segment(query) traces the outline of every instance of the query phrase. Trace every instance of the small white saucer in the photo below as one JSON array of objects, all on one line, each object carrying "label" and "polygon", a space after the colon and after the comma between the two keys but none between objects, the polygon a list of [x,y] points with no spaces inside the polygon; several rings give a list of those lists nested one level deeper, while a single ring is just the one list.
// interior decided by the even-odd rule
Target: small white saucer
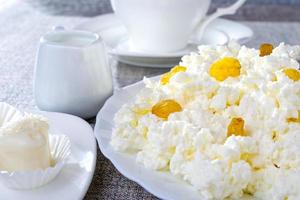
[{"label": "small white saucer", "polygon": [[[139,52],[129,48],[128,41],[128,34],[126,29],[113,13],[99,16],[80,25],[74,28],[76,29],[89,31],[97,33],[102,37],[108,48],[110,54],[120,61],[128,64],[146,67],[170,67],[179,62],[181,57],[193,51],[197,51],[197,45],[191,44],[184,49],[176,52],[159,54],[144,52]],[[253,35],[253,31],[248,27],[240,23],[225,19],[215,19],[206,29],[200,44],[226,44],[230,40],[235,40],[240,43],[244,43],[250,39]],[[190,38],[197,38],[196,34]]]},{"label": "small white saucer", "polygon": [[0,189],[1,193],[0,198],[2,200],[11,200],[15,199],[30,200],[57,200],[61,199],[68,200],[76,200],[83,199],[88,189],[93,177],[96,162],[97,148],[95,139],[92,127],[85,121],[78,117],[62,113],[44,112],[40,112],[38,113],[48,118],[50,126],[50,134],[52,133],[56,135],[65,134],[70,139],[71,145],[71,155],[69,160],[60,173],[53,181],[41,187],[31,190],[15,190],[9,189],[1,184],[0,185]]}]

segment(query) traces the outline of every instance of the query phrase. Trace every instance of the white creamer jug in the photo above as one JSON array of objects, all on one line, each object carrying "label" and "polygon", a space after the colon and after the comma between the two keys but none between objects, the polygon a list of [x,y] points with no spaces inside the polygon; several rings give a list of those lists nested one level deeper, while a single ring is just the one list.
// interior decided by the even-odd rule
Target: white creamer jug
[{"label": "white creamer jug", "polygon": [[35,68],[34,81],[34,93],[37,106],[42,110],[67,113],[79,116],[83,118],[89,118],[95,116],[102,106],[107,98],[112,94],[113,89],[111,69],[109,67],[104,45],[99,35],[90,32],[71,30],[66,30],[61,27],[57,27],[52,32],[48,33],[41,38],[39,46]]}]

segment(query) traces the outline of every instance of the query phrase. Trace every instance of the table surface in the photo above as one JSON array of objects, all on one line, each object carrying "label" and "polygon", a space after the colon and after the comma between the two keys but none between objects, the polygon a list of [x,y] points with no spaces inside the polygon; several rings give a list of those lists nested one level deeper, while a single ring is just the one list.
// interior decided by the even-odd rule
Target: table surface
[{"label": "table surface", "polygon": [[[0,101],[5,101],[21,109],[29,110],[33,110],[37,109],[34,101],[32,84],[35,56],[38,43],[40,37],[56,25],[62,25],[68,28],[71,28],[79,24],[92,19],[83,17],[73,17],[51,16],[40,13],[20,1],[11,0],[5,5],[0,8],[0,86]],[[106,158],[98,150],[96,171],[91,185],[85,198],[86,199],[157,199],[153,196],[138,185],[122,176]],[[253,47],[258,47],[261,42],[268,42],[277,44],[281,41],[292,44],[299,44],[300,22],[250,22],[244,21],[243,23],[247,25],[253,29],[255,36],[246,45]],[[166,71],[166,69],[152,69],[140,67],[134,67],[111,60],[111,66],[113,70],[113,74],[115,87],[121,87],[135,82],[140,80],[145,76],[152,76],[160,74]],[[93,123],[93,120],[89,122]]]}]

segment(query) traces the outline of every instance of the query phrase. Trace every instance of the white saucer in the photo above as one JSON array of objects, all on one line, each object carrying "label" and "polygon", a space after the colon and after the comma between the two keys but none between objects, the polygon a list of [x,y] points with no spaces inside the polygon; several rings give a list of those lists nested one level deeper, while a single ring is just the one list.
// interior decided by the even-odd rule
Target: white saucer
[{"label": "white saucer", "polygon": [[[177,52],[161,54],[156,54],[145,52],[138,52],[129,48],[128,41],[128,35],[125,27],[117,18],[114,14],[105,14],[107,15],[102,15],[86,22],[74,28],[76,29],[90,31],[97,33],[101,36],[109,49],[109,53],[115,57],[119,61],[133,65],[149,67],[169,67],[179,62],[180,61],[180,57],[193,51],[197,51],[197,45],[190,45],[186,48]],[[240,43],[244,43],[250,39],[253,35],[253,31],[248,27],[240,23],[225,19],[217,19],[210,24],[205,32],[201,41],[201,44],[224,44],[231,40],[235,40]],[[196,34],[190,38],[196,38]]]},{"label": "white saucer", "polygon": [[41,112],[41,114],[49,119],[50,127],[50,133],[55,134],[64,134],[68,136],[71,142],[71,155],[70,159],[59,175],[54,180],[48,184],[39,188],[32,190],[15,190],[9,189],[0,184],[0,190],[1,192],[0,199],[11,200],[15,199],[30,200],[51,200],[55,199],[74,200],[79,200],[83,199],[90,185],[95,169],[97,149],[96,148],[96,143],[92,128],[89,124],[80,118],[68,114],[45,112]]}]

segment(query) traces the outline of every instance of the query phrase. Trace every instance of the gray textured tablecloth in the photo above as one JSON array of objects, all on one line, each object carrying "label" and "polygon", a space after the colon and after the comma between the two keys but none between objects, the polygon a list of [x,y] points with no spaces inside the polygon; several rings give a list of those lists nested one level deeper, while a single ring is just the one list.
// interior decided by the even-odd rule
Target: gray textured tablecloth
[{"label": "gray textured tablecloth", "polygon": [[[55,25],[63,25],[70,28],[87,20],[92,20],[88,18],[68,17],[57,17],[44,15],[32,9],[22,2],[11,0],[4,6],[0,4],[0,101],[5,101],[19,108],[28,110],[37,109],[33,97],[32,81],[35,56],[39,38],[48,31]],[[150,194],[138,185],[122,176],[106,158],[98,151],[96,171],[94,177],[85,199],[116,199],[120,200],[125,199],[157,199]],[[248,43],[249,46],[256,47],[262,42],[268,42],[276,44],[281,41],[292,44],[299,44],[300,26],[300,22],[287,23],[265,22],[242,22],[249,26],[254,30],[255,36]],[[134,67],[112,61],[114,81],[116,87],[121,87],[140,80],[144,76],[151,76],[159,74],[167,70],[165,69],[153,69],[138,67]]]}]

